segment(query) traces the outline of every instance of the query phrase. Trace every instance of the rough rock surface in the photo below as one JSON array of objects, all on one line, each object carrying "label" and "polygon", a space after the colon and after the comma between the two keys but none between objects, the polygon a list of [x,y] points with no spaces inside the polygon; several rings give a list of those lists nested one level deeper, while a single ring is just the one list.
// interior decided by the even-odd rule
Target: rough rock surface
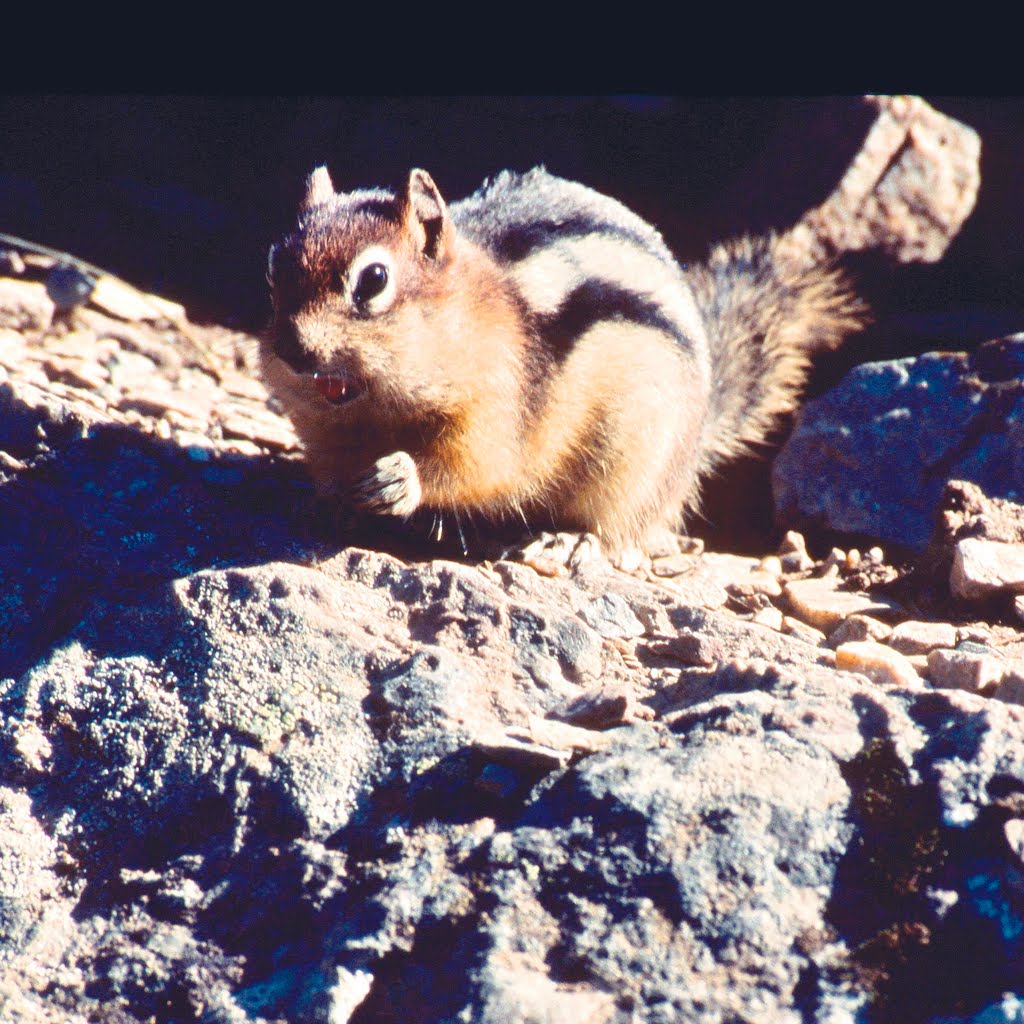
[{"label": "rough rock surface", "polygon": [[786,523],[816,524],[847,533],[864,534],[919,549],[926,545],[946,482],[953,479],[974,481],[991,497],[1024,498],[1024,334],[984,344],[972,353],[929,353],[919,357],[865,364],[852,370],[836,388],[804,407],[793,433],[773,465],[773,485],[777,515]]},{"label": "rough rock surface", "polygon": [[934,262],[942,257],[948,245],[974,207],[979,189],[981,140],[972,129],[936,111],[917,96],[880,96],[867,98],[877,113],[858,153],[836,189],[823,204],[806,214],[792,236],[795,243],[803,244],[814,260],[868,248],[879,249],[899,262]]},{"label": "rough rock surface", "polygon": [[[324,531],[295,456],[294,439],[247,371],[247,339],[170,319],[126,320],[88,304],[51,328],[52,301],[30,272],[0,284],[0,1020],[7,1022],[466,1022],[919,1022],[1012,1020],[1024,979],[1024,708],[1024,635],[1012,621],[986,622],[948,590],[954,545],[969,535],[1018,544],[993,505],[967,488],[947,512],[930,564],[891,597],[865,592],[902,579],[877,548],[811,557],[797,534],[764,559],[691,551],[628,574],[614,569],[588,543],[560,537],[523,560],[451,560],[398,535]],[[979,695],[928,677],[931,657],[939,666],[970,660],[985,681]],[[942,590],[945,616],[930,630],[917,600],[924,585]]]}]

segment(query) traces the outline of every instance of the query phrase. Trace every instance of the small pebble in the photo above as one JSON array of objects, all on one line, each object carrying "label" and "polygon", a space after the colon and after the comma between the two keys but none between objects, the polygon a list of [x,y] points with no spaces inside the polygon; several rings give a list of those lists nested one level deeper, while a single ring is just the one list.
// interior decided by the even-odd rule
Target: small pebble
[{"label": "small pebble", "polygon": [[96,279],[73,264],[58,263],[48,273],[45,283],[46,290],[58,313],[67,313],[88,301],[95,288]]},{"label": "small pebble", "polygon": [[1019,860],[1024,860],[1024,820],[1017,818],[1012,818],[1005,822],[1003,826],[1004,835],[1010,848]]},{"label": "small pebble", "polygon": [[631,716],[633,701],[631,692],[622,684],[591,688],[572,699],[564,701],[548,712],[549,717],[584,729],[601,730],[619,726]]},{"label": "small pebble", "polygon": [[934,649],[942,647],[951,648],[956,644],[956,629],[951,624],[919,621],[915,620],[908,620],[897,624],[888,639],[889,646],[905,655],[925,654]]},{"label": "small pebble", "polygon": [[734,585],[738,590],[764,594],[770,597],[779,597],[782,592],[782,586],[777,576],[756,568],[745,577],[741,579]]},{"label": "small pebble", "polygon": [[940,648],[930,652],[928,656],[928,676],[934,687],[945,689],[959,689],[976,692],[999,682],[1005,669],[1005,664],[990,654],[977,653],[960,649],[954,650]]},{"label": "small pebble", "polygon": [[10,249],[0,250],[0,273],[15,276],[19,276],[25,273],[26,265],[20,254],[16,250]]},{"label": "small pebble", "polygon": [[782,631],[799,639],[816,646],[826,643],[826,636],[822,631],[799,620],[790,616],[783,616]]},{"label": "small pebble", "polygon": [[535,743],[546,749],[587,753],[591,753],[604,748],[609,744],[610,738],[596,731],[560,721],[531,716],[527,728],[523,729],[512,728],[508,732],[509,739],[521,740],[525,743]]},{"label": "small pebble", "polygon": [[777,608],[771,605],[768,605],[756,611],[752,616],[751,621],[768,627],[776,631],[781,631],[783,627],[783,613]]},{"label": "small pebble", "polygon": [[693,571],[695,565],[693,556],[682,554],[678,554],[656,559],[652,563],[651,571],[657,578],[672,578]]},{"label": "small pebble", "polygon": [[688,630],[684,630],[673,636],[648,641],[645,646],[648,653],[654,656],[669,659],[685,665],[698,665],[705,666],[717,663],[724,659],[725,653],[721,640]]},{"label": "small pebble", "polygon": [[861,554],[859,550],[855,548],[851,548],[847,553],[845,566],[845,570],[852,571],[858,568],[861,563]]},{"label": "small pebble", "polygon": [[975,537],[962,540],[955,544],[953,562],[950,574],[950,588],[955,597],[965,600],[976,600],[1007,590],[1017,593],[1024,592],[1024,545],[994,541]]},{"label": "small pebble", "polygon": [[992,635],[991,628],[985,624],[975,623],[957,628],[957,642],[956,646],[960,646],[963,642],[974,642],[982,646],[986,645],[991,641]]},{"label": "small pebble", "polygon": [[[506,784],[506,771],[518,773],[525,769],[552,770],[561,767],[569,761],[571,751],[539,742],[532,737],[530,730],[519,729],[506,731],[484,730],[473,738],[473,746],[488,758],[489,764],[484,768],[483,775],[503,789]],[[552,722],[551,726],[562,725],[564,729],[574,729],[570,726]],[[574,730],[582,734],[586,730]],[[491,789],[495,786],[486,786]]]},{"label": "small pebble", "polygon": [[994,649],[986,644],[972,639],[964,639],[955,645],[956,650],[970,654],[985,655],[995,655]]},{"label": "small pebble", "polygon": [[834,575],[838,574],[841,566],[845,566],[847,558],[846,553],[839,548],[833,547],[825,558],[818,572],[818,576]]},{"label": "small pebble", "polygon": [[1024,666],[1014,666],[1003,674],[993,694],[994,698],[1009,703],[1024,705]]},{"label": "small pebble", "polygon": [[777,551],[780,556],[787,554],[800,552],[806,554],[806,541],[802,534],[796,531],[791,530],[786,532],[779,544]]},{"label": "small pebble", "polygon": [[758,569],[775,577],[781,576],[783,570],[781,560],[777,555],[768,555],[761,559],[758,565]]},{"label": "small pebble", "polygon": [[815,563],[806,550],[806,543],[803,535],[795,531],[788,531],[779,546],[778,553],[783,571],[787,573],[796,573],[805,571],[814,567]]},{"label": "small pebble", "polygon": [[835,589],[836,578],[827,578],[795,580],[786,584],[784,593],[789,602],[791,613],[811,625],[830,633],[852,614],[890,614],[899,611],[899,606],[885,598],[874,598],[864,593],[845,591]]},{"label": "small pebble", "polygon": [[855,672],[865,675],[873,682],[884,685],[892,685],[918,688],[922,685],[921,679],[914,667],[906,657],[886,646],[870,641],[844,643],[836,649],[836,667],[841,670]]},{"label": "small pebble", "polygon": [[644,634],[645,628],[635,615],[626,600],[617,594],[607,593],[592,600],[579,611],[580,617],[603,637],[636,637]]},{"label": "small pebble", "polygon": [[893,632],[892,627],[870,616],[861,614],[853,614],[846,618],[828,637],[829,646],[835,648],[844,643],[871,640],[881,642],[886,640]]}]

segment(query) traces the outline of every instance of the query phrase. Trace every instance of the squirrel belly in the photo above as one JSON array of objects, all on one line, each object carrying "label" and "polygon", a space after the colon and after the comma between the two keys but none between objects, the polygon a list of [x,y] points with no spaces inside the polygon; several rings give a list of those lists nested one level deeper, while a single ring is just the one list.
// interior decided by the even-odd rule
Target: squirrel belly
[{"label": "squirrel belly", "polygon": [[504,172],[449,209],[428,173],[413,170],[400,194],[374,189],[337,194],[324,167],[310,175],[295,230],[270,251],[273,322],[260,346],[263,376],[292,419],[319,489],[383,514],[407,516],[421,507],[495,522],[515,517],[536,528],[584,529],[599,535],[612,553],[639,546],[696,507],[701,477],[766,433],[776,415],[794,407],[811,351],[833,346],[860,324],[860,305],[834,270],[796,267],[772,239],[744,240],[716,248],[705,265],[683,270],[654,228],[612,198],[536,169],[524,175]]}]

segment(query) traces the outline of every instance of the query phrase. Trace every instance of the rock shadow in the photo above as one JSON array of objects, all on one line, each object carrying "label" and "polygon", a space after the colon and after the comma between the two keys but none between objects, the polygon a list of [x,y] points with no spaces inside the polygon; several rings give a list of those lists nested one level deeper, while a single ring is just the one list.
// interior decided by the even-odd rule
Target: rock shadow
[{"label": "rock shadow", "polygon": [[222,457],[198,453],[125,427],[104,425],[62,446],[58,454],[41,458],[0,487],[0,577],[4,580],[0,603],[0,677],[21,675],[81,618],[89,604],[97,598],[132,600],[132,595],[156,583],[212,567],[243,566],[278,559],[299,561],[327,553],[310,514],[312,491],[297,463],[285,459]]},{"label": "rock shadow", "polygon": [[[1019,991],[1024,980],[1024,872],[1003,835],[1002,824],[1016,812],[1004,807],[1006,779],[1000,780],[1001,791],[967,828],[954,828],[943,823],[941,800],[933,780],[915,782],[889,739],[874,739],[842,769],[852,795],[850,815],[859,832],[837,868],[833,894],[826,911],[826,922],[850,949],[847,961],[826,984],[850,986],[869,995],[863,1019],[870,1024],[923,1024],[938,1017],[970,1017],[1008,991]],[[820,979],[805,977],[803,987],[808,1006],[814,1006]],[[1024,809],[1024,783],[1017,779],[1013,797]]]}]

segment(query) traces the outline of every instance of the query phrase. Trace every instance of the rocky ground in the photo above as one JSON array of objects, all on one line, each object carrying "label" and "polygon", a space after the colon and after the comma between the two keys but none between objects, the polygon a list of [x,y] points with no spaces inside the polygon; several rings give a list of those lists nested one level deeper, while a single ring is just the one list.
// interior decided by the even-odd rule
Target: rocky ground
[{"label": "rocky ground", "polygon": [[[441,549],[417,536],[363,524],[341,533],[314,502],[290,427],[265,401],[249,336],[188,322],[184,310],[107,278],[77,307],[52,255],[23,251],[5,258],[0,298],[0,1020],[16,1022],[693,1022],[1024,1022],[1024,758],[1024,508],[1009,498],[1024,485],[1019,439],[1024,337],[999,338],[971,353],[936,354],[862,366],[806,411],[774,470],[780,522],[805,531],[786,533],[778,550],[750,557],[686,547],[627,573],[612,567],[589,539],[556,535],[506,557],[477,536]],[[977,136],[915,100],[874,101],[875,121],[846,177],[790,234],[809,260],[870,248],[892,260],[937,259],[969,212],[977,185]]]}]

